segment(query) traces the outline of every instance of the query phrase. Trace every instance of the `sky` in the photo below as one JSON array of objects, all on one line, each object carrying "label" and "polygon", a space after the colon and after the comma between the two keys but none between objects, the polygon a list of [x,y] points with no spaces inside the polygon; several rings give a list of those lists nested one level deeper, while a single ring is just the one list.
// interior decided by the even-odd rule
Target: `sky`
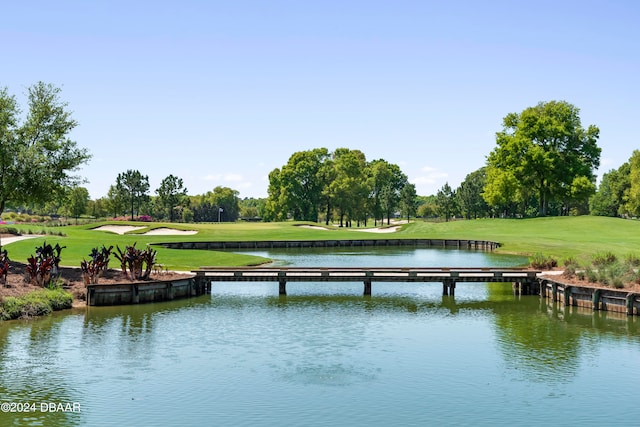
[{"label": "sky", "polygon": [[292,153],[321,147],[359,149],[369,160],[384,159],[399,166],[422,196],[435,194],[446,182],[455,189],[468,174],[485,165],[505,116],[550,100],[564,100],[579,108],[583,127],[595,124],[600,130],[601,164],[599,175],[625,163],[639,144],[636,127],[640,120],[640,1],[482,1],[274,0],[36,1],[28,0],[3,3],[0,30],[0,87],[6,87],[26,110],[26,88],[39,81],[56,85],[78,124],[69,137],[90,152],[93,158],[76,173],[84,177],[92,200],[105,196],[118,174],[133,168],[148,176],[152,196],[168,174],[181,178],[190,195],[203,194],[221,185],[238,191],[240,197],[267,197],[268,173],[286,164]]}]

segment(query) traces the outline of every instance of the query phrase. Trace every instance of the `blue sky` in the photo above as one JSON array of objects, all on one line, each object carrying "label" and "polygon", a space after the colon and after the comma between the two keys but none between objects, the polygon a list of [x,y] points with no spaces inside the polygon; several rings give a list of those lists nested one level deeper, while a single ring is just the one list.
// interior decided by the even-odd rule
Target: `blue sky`
[{"label": "blue sky", "polygon": [[639,145],[636,131],[640,116],[640,3],[633,1],[368,1],[242,1],[22,1],[2,5],[0,87],[7,87],[25,108],[25,88],[39,80],[57,85],[79,124],[70,137],[93,154],[93,160],[81,170],[92,198],[104,197],[119,173],[133,168],[150,177],[151,194],[170,173],[183,179],[190,195],[202,194],[219,185],[237,189],[242,197],[267,197],[268,172],[285,164],[292,153],[320,147],[360,149],[371,160],[383,158],[400,166],[421,195],[433,194],[447,182],[454,188],[471,172],[483,166],[506,114],[518,112],[541,101],[565,100],[580,108],[583,126],[594,124],[601,129],[601,173],[620,166]]}]

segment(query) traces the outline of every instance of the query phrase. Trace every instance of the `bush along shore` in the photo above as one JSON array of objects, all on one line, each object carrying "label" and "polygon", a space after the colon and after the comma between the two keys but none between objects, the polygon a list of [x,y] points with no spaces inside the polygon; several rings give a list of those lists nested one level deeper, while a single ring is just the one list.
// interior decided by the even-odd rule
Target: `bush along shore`
[{"label": "bush along shore", "polygon": [[72,308],[73,297],[72,294],[62,289],[42,289],[16,297],[12,296],[4,297],[0,300],[0,320],[24,319],[51,314],[54,311]]}]

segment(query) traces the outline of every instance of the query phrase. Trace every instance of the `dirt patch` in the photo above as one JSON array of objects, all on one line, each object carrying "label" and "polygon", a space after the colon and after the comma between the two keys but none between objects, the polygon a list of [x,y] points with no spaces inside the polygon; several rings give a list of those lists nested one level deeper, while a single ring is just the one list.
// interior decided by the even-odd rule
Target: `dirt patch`
[{"label": "dirt patch", "polygon": [[[27,275],[24,264],[16,263],[12,262],[5,285],[0,285],[0,298],[8,296],[21,296],[25,294],[42,288],[29,283],[28,275]],[[73,295],[73,307],[82,307],[86,305],[86,289],[80,268],[66,267],[60,267],[60,277],[63,282],[63,287]],[[133,283],[125,278],[120,270],[110,269],[99,279],[99,284]],[[193,277],[194,274],[173,272],[156,272],[151,274],[150,280],[176,280]]]}]

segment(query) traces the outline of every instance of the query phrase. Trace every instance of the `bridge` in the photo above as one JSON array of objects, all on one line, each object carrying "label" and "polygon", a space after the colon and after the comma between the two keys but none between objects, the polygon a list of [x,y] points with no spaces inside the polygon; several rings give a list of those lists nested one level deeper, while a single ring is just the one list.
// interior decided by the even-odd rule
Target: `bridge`
[{"label": "bridge", "polygon": [[537,278],[539,271],[515,268],[343,268],[321,267],[261,267],[257,268],[247,267],[242,268],[226,267],[203,267],[192,271],[196,276],[196,281],[210,292],[211,288],[211,282],[241,282],[246,281],[279,282],[279,295],[286,295],[286,282],[364,282],[364,295],[371,295],[372,282],[441,282],[443,286],[443,295],[455,295],[456,282],[513,282],[515,290],[524,295],[539,293],[539,284]]}]

